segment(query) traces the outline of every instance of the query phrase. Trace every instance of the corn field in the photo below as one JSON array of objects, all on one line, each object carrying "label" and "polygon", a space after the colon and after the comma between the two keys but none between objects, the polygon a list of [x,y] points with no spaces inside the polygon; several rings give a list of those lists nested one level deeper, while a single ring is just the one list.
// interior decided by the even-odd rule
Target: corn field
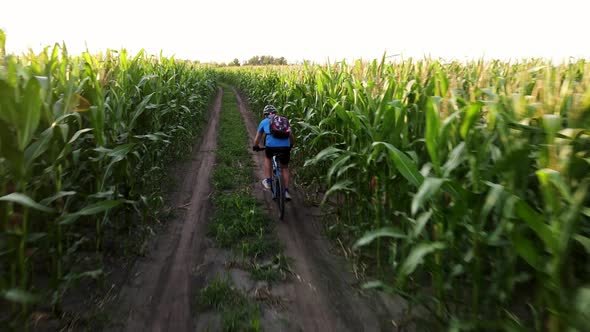
[{"label": "corn field", "polygon": [[222,74],[248,94],[252,110],[261,110],[264,104],[272,103],[291,119],[298,137],[294,159],[299,161],[297,182],[325,193],[324,204],[335,206],[334,216],[328,230],[343,238],[355,239],[350,244],[378,281],[368,282],[364,287],[376,287],[405,296],[423,316],[433,317],[435,326],[452,330],[581,331],[590,329],[590,208],[588,190],[590,182],[590,63],[584,60],[557,65],[541,59],[531,59],[513,63],[497,61],[445,62],[428,59],[387,62],[338,63],[324,66],[307,64],[300,68],[278,69],[274,68],[225,70]]},{"label": "corn field", "polygon": [[95,55],[69,56],[65,44],[49,47],[39,54],[10,55],[4,50],[5,36],[0,30],[0,300],[0,327],[26,330],[31,312],[41,306],[59,314],[64,294],[83,278],[104,278],[103,262],[108,251],[127,250],[126,239],[146,237],[167,211],[162,187],[169,162],[185,157],[206,117],[206,110],[219,80],[230,81],[248,96],[251,110],[261,110],[265,104],[273,104],[291,119],[297,139],[293,157],[297,184],[310,193],[319,192],[329,217],[327,232],[354,248],[356,264],[363,274],[373,277],[365,285],[401,295],[411,303],[417,319],[426,318],[437,330],[590,331],[590,63],[583,59],[558,65],[539,58],[510,63],[498,61],[445,62],[429,59],[392,62],[380,61],[280,67],[213,69],[143,53],[131,56],[124,50]]},{"label": "corn field", "polygon": [[0,163],[0,300],[0,326],[13,329],[26,329],[31,308],[49,308],[59,315],[62,298],[69,288],[83,278],[102,279],[104,253],[129,249],[124,246],[129,238],[144,237],[158,222],[165,208],[160,184],[166,177],[166,166],[173,160],[183,157],[192,146],[192,142],[206,118],[206,110],[215,89],[215,74],[212,70],[161,57],[148,56],[142,52],[131,58],[125,51],[110,51],[94,57],[87,53],[77,57],[69,56],[65,45],[45,48],[41,54],[7,55],[4,48],[5,36],[0,30]]}]

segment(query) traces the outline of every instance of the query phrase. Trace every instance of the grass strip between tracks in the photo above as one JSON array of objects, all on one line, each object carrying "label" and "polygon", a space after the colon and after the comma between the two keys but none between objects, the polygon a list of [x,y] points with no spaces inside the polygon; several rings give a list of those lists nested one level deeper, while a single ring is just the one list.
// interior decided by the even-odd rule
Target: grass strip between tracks
[{"label": "grass strip between tracks", "polygon": [[[252,184],[257,182],[253,175],[253,161],[248,149],[248,135],[241,116],[238,110],[236,98],[229,87],[224,86],[224,94],[218,134],[218,147],[216,153],[217,160],[212,180],[214,192],[212,197],[214,208],[213,218],[209,225],[208,234],[219,247],[231,250],[236,256],[236,260],[228,263],[248,271],[252,279],[271,282],[285,279],[289,268],[287,259],[282,252],[282,248],[272,230],[273,223],[268,217],[264,209],[252,194]],[[259,315],[258,307],[254,301],[234,287],[229,278],[218,276],[199,292],[198,307],[202,310],[214,309],[220,311],[224,330],[257,330]]]}]

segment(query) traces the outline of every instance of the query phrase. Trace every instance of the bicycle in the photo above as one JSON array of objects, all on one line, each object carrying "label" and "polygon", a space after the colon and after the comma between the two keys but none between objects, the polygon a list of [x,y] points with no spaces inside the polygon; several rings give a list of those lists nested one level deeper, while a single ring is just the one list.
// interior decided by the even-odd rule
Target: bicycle
[{"label": "bicycle", "polygon": [[[272,165],[271,180],[271,187],[272,199],[277,203],[279,211],[279,219],[283,220],[284,215],[285,201],[284,187],[280,164],[278,161],[278,154],[274,154],[271,161]],[[258,151],[263,151],[267,148],[263,147],[258,149]]]}]

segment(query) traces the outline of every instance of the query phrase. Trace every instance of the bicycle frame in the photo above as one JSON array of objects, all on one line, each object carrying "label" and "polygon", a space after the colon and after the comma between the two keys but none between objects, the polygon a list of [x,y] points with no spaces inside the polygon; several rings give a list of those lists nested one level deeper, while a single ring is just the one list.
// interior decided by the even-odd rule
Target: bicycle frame
[{"label": "bicycle frame", "polygon": [[280,165],[277,160],[277,155],[273,156],[271,160],[272,166],[272,187],[271,185],[273,199],[276,199],[278,195],[277,194],[277,193],[281,193],[280,192],[277,187],[278,183],[279,182],[274,179],[282,175]]},{"label": "bicycle frame", "polygon": [[[272,166],[271,179],[271,187],[272,199],[276,202],[279,209],[279,219],[283,221],[284,213],[285,202],[284,189],[284,180],[282,176],[282,171],[278,159],[278,155],[273,155],[271,162]],[[261,148],[260,151],[264,150],[266,148]]]},{"label": "bicycle frame", "polygon": [[284,182],[281,169],[280,164],[277,159],[279,158],[275,154],[272,158],[272,187],[271,185],[273,201],[274,200],[276,201],[279,209],[279,219],[283,221],[284,214],[284,210],[285,202],[283,182]]}]

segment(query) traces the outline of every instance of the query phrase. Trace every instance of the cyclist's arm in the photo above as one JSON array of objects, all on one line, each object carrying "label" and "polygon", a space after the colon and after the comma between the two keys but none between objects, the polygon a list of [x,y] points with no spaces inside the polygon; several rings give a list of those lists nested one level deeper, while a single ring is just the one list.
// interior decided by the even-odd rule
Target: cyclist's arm
[{"label": "cyclist's arm", "polygon": [[262,137],[263,134],[259,132],[257,132],[257,133],[254,140],[254,144],[255,146],[259,145],[260,141],[261,141]]},{"label": "cyclist's arm", "polygon": [[262,141],[264,142],[265,133],[264,130],[264,121],[265,120],[261,121],[258,127],[254,142],[254,145],[257,146]]},{"label": "cyclist's arm", "polygon": [[292,130],[289,137],[289,139],[290,145],[293,146],[295,141],[295,140]]}]

